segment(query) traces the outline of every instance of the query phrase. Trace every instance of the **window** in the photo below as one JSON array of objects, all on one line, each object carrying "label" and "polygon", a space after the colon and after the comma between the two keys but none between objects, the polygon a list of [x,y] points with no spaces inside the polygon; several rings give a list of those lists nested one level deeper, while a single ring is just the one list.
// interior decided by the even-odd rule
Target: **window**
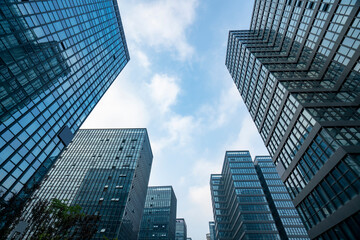
[{"label": "window", "polygon": [[308,2],[307,7],[309,9],[313,9],[314,5],[314,2]]}]

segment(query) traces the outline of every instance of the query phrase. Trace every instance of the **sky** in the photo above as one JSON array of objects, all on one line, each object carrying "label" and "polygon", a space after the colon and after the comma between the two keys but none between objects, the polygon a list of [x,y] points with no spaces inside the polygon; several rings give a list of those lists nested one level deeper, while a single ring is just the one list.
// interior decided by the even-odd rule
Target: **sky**
[{"label": "sky", "polygon": [[151,186],[172,185],[177,197],[177,217],[184,218],[187,224],[188,236],[195,240],[206,239],[206,235],[209,231],[208,222],[213,220],[209,182],[211,173],[220,173],[226,150],[250,150],[252,157],[259,155],[269,155],[260,136],[225,66],[226,49],[229,30],[249,29],[254,0],[180,0],[118,0],[120,11],[130,55],[130,61],[97,105],[81,128],[147,128],[154,157],[149,184]]}]

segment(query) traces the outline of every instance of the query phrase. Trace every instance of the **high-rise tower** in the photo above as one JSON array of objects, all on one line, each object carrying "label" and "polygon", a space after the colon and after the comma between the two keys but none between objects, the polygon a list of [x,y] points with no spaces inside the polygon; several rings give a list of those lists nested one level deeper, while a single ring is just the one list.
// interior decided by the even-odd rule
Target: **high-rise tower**
[{"label": "high-rise tower", "polygon": [[[31,209],[40,200],[49,200],[54,199],[64,200],[71,205],[80,205],[85,214],[100,216],[97,233],[92,239],[104,239],[104,235],[109,239],[137,239],[144,207],[152,162],[152,152],[146,129],[80,129],[73,140],[60,156],[42,182],[39,189],[35,191],[33,198],[26,210]],[[28,232],[32,231],[31,227]]]},{"label": "high-rise tower", "polygon": [[215,233],[216,233],[215,228],[215,223],[214,221],[210,221],[209,224],[209,232],[210,230],[209,234],[210,240],[216,240]]},{"label": "high-rise tower", "polygon": [[176,225],[175,240],[186,240],[187,238],[187,226],[184,218],[177,218],[176,221]]},{"label": "high-rise tower", "polygon": [[285,187],[278,174],[270,156],[256,156],[254,162],[255,168],[263,190],[268,203],[280,236],[281,240],[294,239],[308,239],[308,236],[303,224],[291,200],[290,196]]},{"label": "high-rise tower", "polygon": [[261,236],[265,239],[280,239],[279,233],[272,215],[270,209],[250,155],[249,151],[227,151],[225,157],[221,174],[212,174],[210,181],[211,193],[215,227],[215,237],[219,240],[246,239],[256,239]]},{"label": "high-rise tower", "polygon": [[[49,170],[58,156],[69,143],[76,132],[99,100],[130,59],[116,0],[78,1],[47,0],[43,1],[14,1],[6,0],[0,4],[0,85],[0,199],[1,207],[0,230],[4,227],[7,221],[7,216],[14,212],[10,209],[25,201]],[[8,204],[10,199],[12,204]]]},{"label": "high-rise tower", "polygon": [[286,187],[300,215],[311,238],[328,238],[335,239],[359,237],[360,199],[360,149],[360,114],[359,110],[360,100],[360,50],[360,2],[355,0],[328,0],[324,1],[296,0],[276,0],[272,1],[256,0],[253,13],[250,30],[240,31],[230,31],[226,60],[226,65],[250,113]]},{"label": "high-rise tower", "polygon": [[148,188],[143,216],[142,217],[140,230],[139,235],[139,240],[156,240],[160,239],[167,240],[175,240],[176,224],[176,220],[177,200],[174,192],[172,186],[153,186]]},{"label": "high-rise tower", "polygon": [[299,216],[293,205],[284,185],[281,181],[269,156],[256,157],[254,164],[248,151],[227,151],[225,157],[221,174],[211,175],[210,183],[215,223],[210,226],[214,225],[215,230],[214,239],[224,240],[231,239],[279,239],[283,240],[292,239],[301,239],[305,240],[309,239],[307,233]]}]

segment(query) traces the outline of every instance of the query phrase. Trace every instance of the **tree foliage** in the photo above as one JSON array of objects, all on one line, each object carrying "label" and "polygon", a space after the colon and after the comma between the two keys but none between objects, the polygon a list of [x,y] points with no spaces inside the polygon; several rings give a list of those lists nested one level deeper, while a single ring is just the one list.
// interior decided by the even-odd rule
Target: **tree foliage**
[{"label": "tree foliage", "polygon": [[63,201],[56,199],[50,201],[40,200],[36,203],[31,212],[31,216],[29,226],[30,239],[37,240],[49,240],[72,239],[91,239],[97,230],[97,224],[100,218],[98,215],[88,215],[81,212],[81,208],[79,205],[69,206]]},{"label": "tree foliage", "polygon": [[[8,235],[13,229],[14,227],[18,222],[21,217],[21,214],[26,203],[27,202],[22,199],[17,197],[17,193],[13,194],[11,198],[7,201],[2,199],[0,202],[0,240],[6,240]],[[24,192],[26,195],[30,191],[32,191],[28,189],[25,189]],[[4,192],[0,190],[0,196],[2,196]]]}]

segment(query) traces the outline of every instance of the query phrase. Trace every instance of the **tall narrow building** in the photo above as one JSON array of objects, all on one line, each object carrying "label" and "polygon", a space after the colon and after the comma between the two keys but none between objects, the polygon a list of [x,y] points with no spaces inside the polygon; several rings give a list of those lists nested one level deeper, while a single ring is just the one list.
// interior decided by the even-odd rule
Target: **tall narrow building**
[{"label": "tall narrow building", "polygon": [[[98,230],[93,239],[111,239],[136,240],[138,235],[145,202],[147,189],[153,157],[149,140],[146,129],[80,129],[74,138],[45,177],[38,190],[34,193],[32,202],[26,209],[30,209],[40,200],[50,200],[54,198],[65,201],[70,205],[80,205],[84,213],[91,215],[100,215]],[[27,233],[32,231],[31,225]],[[28,217],[31,212],[27,212]]]},{"label": "tall narrow building", "polygon": [[177,200],[174,192],[172,186],[154,186],[148,188],[146,198],[145,206],[141,222],[141,225],[138,240],[156,240],[160,239],[167,240],[175,240],[176,226],[176,218]]},{"label": "tall narrow building", "polygon": [[2,1],[0,5],[0,36],[0,190],[0,231],[6,226],[8,221],[8,216],[16,212],[16,208],[27,199],[54,163],[58,156],[68,144],[97,103],[130,59],[118,8],[117,1],[113,0],[79,1],[45,0],[43,1]]},{"label": "tall narrow building", "polygon": [[210,234],[214,225],[215,236],[211,239],[225,240],[236,239],[279,239],[283,240],[292,239],[309,239],[306,231],[297,212],[294,207],[284,185],[281,181],[272,162],[270,157],[256,157],[254,164],[248,151],[226,151],[222,174],[212,175],[210,183],[215,223],[210,223]]},{"label": "tall narrow building", "polygon": [[210,221],[209,224],[209,234],[210,240],[216,240],[215,233],[216,235],[215,227],[215,223],[214,221]]},{"label": "tall narrow building", "polygon": [[356,0],[328,0],[324,1],[296,0],[255,0],[250,30],[230,31],[226,59],[226,65],[244,101],[288,191],[296,208],[300,215],[311,238],[318,239],[359,239],[360,197],[360,147],[360,114],[359,110],[360,100],[360,50],[360,2]]},{"label": "tall narrow building", "polygon": [[278,174],[270,156],[256,156],[254,162],[255,168],[263,190],[268,203],[276,225],[279,232],[280,238],[284,240],[291,239],[308,239],[308,235],[300,218],[291,200],[290,196],[285,187]]},{"label": "tall narrow building", "polygon": [[177,218],[176,221],[176,225],[175,240],[186,240],[187,238],[187,226],[184,218]]},{"label": "tall narrow building", "polygon": [[211,192],[213,211],[215,223],[216,239],[220,240],[245,239],[255,239],[261,236],[265,239],[280,239],[279,233],[276,226],[267,201],[250,155],[249,151],[227,151],[225,157],[221,174],[212,174],[210,181]]}]

